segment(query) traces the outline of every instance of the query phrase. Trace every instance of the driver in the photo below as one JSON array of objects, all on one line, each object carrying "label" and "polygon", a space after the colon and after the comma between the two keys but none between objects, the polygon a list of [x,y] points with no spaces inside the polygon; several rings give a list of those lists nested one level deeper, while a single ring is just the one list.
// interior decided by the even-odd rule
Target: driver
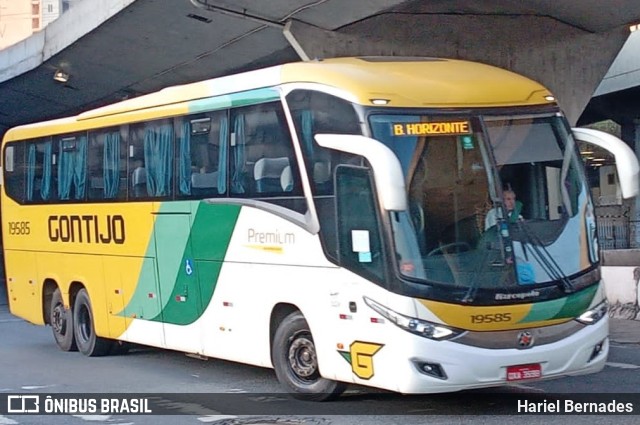
[{"label": "driver", "polygon": [[[514,223],[519,220],[523,220],[523,217],[521,213],[523,205],[520,201],[516,200],[516,193],[509,187],[503,190],[502,199],[503,197],[503,204],[507,214],[506,220],[510,223]],[[487,214],[485,218],[485,230],[495,225],[497,220],[497,209],[493,207]]]}]

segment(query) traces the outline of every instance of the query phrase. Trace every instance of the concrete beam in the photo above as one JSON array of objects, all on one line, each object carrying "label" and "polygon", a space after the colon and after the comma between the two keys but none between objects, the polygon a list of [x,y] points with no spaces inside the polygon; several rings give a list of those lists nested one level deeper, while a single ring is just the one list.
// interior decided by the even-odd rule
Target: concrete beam
[{"label": "concrete beam", "polygon": [[367,37],[356,34],[349,34],[332,31],[327,30],[295,20],[289,20],[286,25],[283,32],[289,43],[294,48],[302,60],[308,60],[347,56],[366,55],[384,55],[393,50],[393,43],[382,40],[373,40]]},{"label": "concrete beam", "polygon": [[634,31],[629,37],[594,94],[594,96],[605,95],[609,93],[624,90],[638,86],[638,81],[640,81],[640,55],[637,54],[640,50],[640,31]]},{"label": "concrete beam", "polygon": [[556,95],[570,122],[574,125],[629,35],[628,27],[620,27],[605,33],[591,33],[545,16],[519,15],[447,15],[394,13],[378,15],[344,28],[337,32],[327,31],[299,23],[292,24],[289,30],[310,58],[319,58],[360,55],[426,56],[456,58],[477,61],[512,70],[538,81],[546,86]]}]

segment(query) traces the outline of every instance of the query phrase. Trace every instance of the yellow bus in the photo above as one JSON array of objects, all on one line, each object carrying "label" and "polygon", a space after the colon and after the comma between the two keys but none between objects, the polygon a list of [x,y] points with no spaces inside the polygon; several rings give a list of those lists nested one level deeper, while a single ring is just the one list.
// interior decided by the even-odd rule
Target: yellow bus
[{"label": "yellow bus", "polygon": [[[608,351],[607,306],[600,277],[593,207],[574,135],[551,93],[536,82],[510,72],[482,64],[447,59],[360,57],[293,63],[171,88],[70,117],[9,129],[2,143],[2,225],[10,312],[33,323],[50,325],[59,349],[97,356],[118,352],[125,343],[135,343],[272,368],[286,389],[296,396],[320,401],[339,395],[350,382],[405,393],[445,392],[596,372],[603,368]],[[630,159],[618,170],[626,196],[637,194],[638,161]],[[575,132],[603,146],[624,151],[624,142],[595,133]],[[519,214],[512,221],[502,191],[506,187],[517,195]]]}]

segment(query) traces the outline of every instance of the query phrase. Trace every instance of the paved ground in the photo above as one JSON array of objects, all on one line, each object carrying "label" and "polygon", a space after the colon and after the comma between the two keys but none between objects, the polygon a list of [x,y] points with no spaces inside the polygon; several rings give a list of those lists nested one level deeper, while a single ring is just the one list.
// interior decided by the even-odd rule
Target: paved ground
[{"label": "paved ground", "polygon": [[611,340],[618,343],[633,344],[640,344],[640,321],[635,320],[615,319],[610,319],[610,336]]}]

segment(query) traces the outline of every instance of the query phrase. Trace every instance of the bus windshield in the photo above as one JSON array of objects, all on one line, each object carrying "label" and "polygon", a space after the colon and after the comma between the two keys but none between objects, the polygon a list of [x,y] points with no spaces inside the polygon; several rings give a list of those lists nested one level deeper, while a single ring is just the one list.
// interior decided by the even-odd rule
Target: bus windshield
[{"label": "bus windshield", "polygon": [[597,262],[597,252],[592,207],[581,166],[568,128],[563,118],[554,114],[538,116],[443,116],[409,113],[405,114],[372,114],[369,119],[373,136],[396,153],[404,173],[409,207],[407,213],[393,213],[391,218],[400,274],[414,280],[447,289],[448,300],[460,302],[473,302],[477,297],[493,300],[516,301],[517,297],[535,296],[537,288],[554,286],[566,293],[598,280],[575,279]]}]

